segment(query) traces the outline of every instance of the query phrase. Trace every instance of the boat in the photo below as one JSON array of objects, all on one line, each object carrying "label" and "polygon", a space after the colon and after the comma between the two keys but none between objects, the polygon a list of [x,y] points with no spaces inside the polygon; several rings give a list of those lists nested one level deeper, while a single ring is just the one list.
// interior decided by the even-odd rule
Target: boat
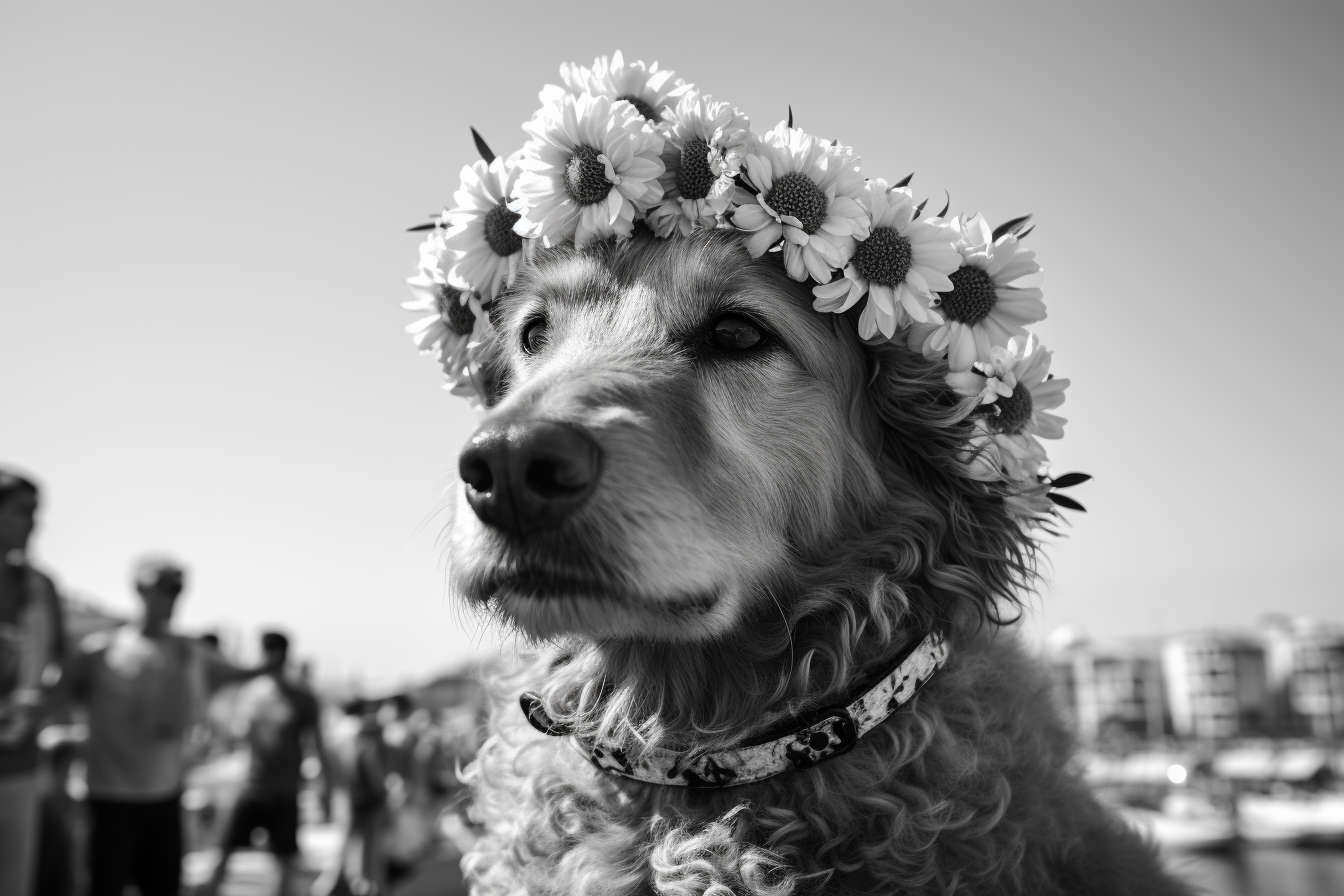
[{"label": "boat", "polygon": [[1230,813],[1219,808],[1202,794],[1186,789],[1178,789],[1170,792],[1162,800],[1158,809],[1122,804],[1115,806],[1119,816],[1136,829],[1152,839],[1163,849],[1170,852],[1197,852],[1216,851],[1232,847],[1238,841],[1238,828]]},{"label": "boat", "polygon": [[1242,793],[1236,799],[1238,830],[1243,840],[1254,845],[1344,845],[1344,791],[1309,792],[1293,789],[1277,789],[1271,793]]}]

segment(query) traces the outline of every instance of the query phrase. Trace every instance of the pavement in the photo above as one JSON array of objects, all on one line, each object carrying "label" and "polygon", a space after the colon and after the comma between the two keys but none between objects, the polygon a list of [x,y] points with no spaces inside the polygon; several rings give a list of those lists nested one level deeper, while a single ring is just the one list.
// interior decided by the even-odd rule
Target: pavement
[{"label": "pavement", "polygon": [[[450,843],[438,843],[427,855],[393,883],[390,896],[465,896],[467,890],[459,869],[460,851]],[[275,896],[279,881],[279,865],[268,851],[244,850],[235,853],[231,859],[228,872],[220,891],[220,896]],[[339,846],[339,832],[335,826],[327,824],[304,824],[300,830],[300,843],[303,859],[296,892],[303,894],[318,876],[318,871],[332,861]],[[188,893],[207,882],[218,860],[218,850],[205,849],[190,853],[184,858],[183,877]]]}]

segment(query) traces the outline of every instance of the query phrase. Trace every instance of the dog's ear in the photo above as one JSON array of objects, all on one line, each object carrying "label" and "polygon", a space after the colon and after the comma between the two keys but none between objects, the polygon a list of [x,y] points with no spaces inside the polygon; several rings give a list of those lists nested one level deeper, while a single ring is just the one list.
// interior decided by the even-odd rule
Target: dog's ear
[{"label": "dog's ear", "polygon": [[973,430],[966,403],[946,384],[946,362],[929,360],[897,343],[868,347],[871,369],[867,398],[880,424],[879,461],[889,482],[922,502],[937,523],[935,531],[925,532],[920,588],[932,599],[925,609],[933,623],[951,626],[972,618],[997,624],[1012,622],[1034,577],[1036,541],[1009,512],[1003,500],[1013,492],[1007,482],[987,482],[966,463]]}]

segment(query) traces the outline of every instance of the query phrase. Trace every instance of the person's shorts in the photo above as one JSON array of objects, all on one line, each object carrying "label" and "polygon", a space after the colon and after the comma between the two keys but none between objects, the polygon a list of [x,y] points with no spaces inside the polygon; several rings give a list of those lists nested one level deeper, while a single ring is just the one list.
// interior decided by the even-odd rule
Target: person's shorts
[{"label": "person's shorts", "polygon": [[250,795],[245,793],[238,800],[234,808],[224,840],[225,847],[229,849],[251,848],[253,833],[258,829],[266,831],[270,851],[280,857],[289,857],[298,853],[297,831],[299,818],[297,795],[275,796]]},{"label": "person's shorts", "polygon": [[88,804],[91,825],[88,852],[90,879],[90,896],[120,896],[127,885],[134,884],[144,896],[177,896],[181,887],[182,841],[180,796],[175,794],[169,798],[146,802],[128,802],[90,797]]}]

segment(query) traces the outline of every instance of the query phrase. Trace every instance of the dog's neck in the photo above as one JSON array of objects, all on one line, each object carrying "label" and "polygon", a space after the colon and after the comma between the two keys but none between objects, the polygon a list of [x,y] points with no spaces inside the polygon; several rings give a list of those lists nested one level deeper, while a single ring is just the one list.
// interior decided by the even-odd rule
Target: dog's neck
[{"label": "dog's neck", "polygon": [[533,685],[552,717],[568,730],[591,739],[639,748],[715,750],[727,748],[747,738],[778,728],[820,706],[850,700],[865,682],[922,639],[928,630],[898,601],[865,600],[845,603],[846,611],[828,616],[824,626],[813,622],[786,626],[777,615],[772,626],[765,617],[736,637],[686,644],[627,640],[598,642],[575,637],[556,644],[545,659],[549,665],[544,680]]}]

